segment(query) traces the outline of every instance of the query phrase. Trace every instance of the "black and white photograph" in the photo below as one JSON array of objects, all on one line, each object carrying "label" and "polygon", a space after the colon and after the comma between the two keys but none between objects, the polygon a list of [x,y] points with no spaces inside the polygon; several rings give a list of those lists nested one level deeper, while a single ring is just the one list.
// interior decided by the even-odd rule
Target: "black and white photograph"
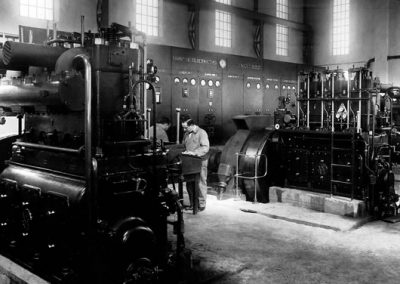
[{"label": "black and white photograph", "polygon": [[0,0],[0,284],[393,284],[400,283],[400,0]]}]

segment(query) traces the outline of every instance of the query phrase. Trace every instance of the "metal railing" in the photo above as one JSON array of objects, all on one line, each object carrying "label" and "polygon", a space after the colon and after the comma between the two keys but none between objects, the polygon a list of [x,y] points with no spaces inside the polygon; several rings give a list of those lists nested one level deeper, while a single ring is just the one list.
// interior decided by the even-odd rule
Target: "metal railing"
[{"label": "metal railing", "polygon": [[[236,153],[236,174],[234,175],[236,184],[236,189],[235,187],[236,195],[235,200],[239,200],[240,199],[239,194],[239,179],[243,179],[252,180],[254,181],[254,198],[253,203],[257,203],[257,180],[266,176],[268,172],[267,168],[267,156],[264,154],[256,154],[252,155],[241,153]],[[254,176],[244,175],[246,174],[240,173],[239,172],[239,158],[240,156],[248,158],[254,158]],[[265,160],[265,172],[261,175],[257,175],[260,158],[266,159]]]}]

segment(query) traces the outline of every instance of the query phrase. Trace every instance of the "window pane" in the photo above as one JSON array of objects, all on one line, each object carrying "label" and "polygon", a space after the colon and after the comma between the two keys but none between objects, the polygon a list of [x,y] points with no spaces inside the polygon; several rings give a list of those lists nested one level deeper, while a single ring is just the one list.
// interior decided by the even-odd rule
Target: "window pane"
[{"label": "window pane", "polygon": [[28,16],[28,6],[22,5],[21,4],[20,11],[20,15],[23,16]]},{"label": "window pane", "polygon": [[216,10],[215,15],[215,42],[216,46],[229,47],[231,47],[231,43],[232,39],[231,32],[232,27],[231,14],[227,12],[218,10]]},{"label": "window pane", "polygon": [[158,36],[159,10],[159,5],[158,0],[149,0],[145,1],[141,0],[136,0],[136,27],[140,30],[146,33],[147,35]]},{"label": "window pane", "polygon": [[288,19],[288,1],[286,0],[276,0],[276,15],[278,18],[287,19]]},{"label": "window pane", "polygon": [[341,55],[348,54],[349,50],[349,11],[349,0],[333,0],[333,17],[332,40],[332,55]]},{"label": "window pane", "polygon": [[43,8],[37,8],[37,18],[41,19],[45,19],[45,9]]},{"label": "window pane", "polygon": [[46,20],[53,20],[53,11],[49,9],[46,9]]},{"label": "window pane", "polygon": [[231,0],[216,0],[216,2],[222,3],[227,5],[231,5]]},{"label": "window pane", "polygon": [[36,7],[30,6],[29,7],[29,17],[37,18],[36,17]]},{"label": "window pane", "polygon": [[20,0],[20,15],[23,16],[41,19],[53,20],[53,0]]},{"label": "window pane", "polygon": [[287,56],[288,54],[288,27],[284,26],[278,24],[276,27],[276,54],[282,56]]}]

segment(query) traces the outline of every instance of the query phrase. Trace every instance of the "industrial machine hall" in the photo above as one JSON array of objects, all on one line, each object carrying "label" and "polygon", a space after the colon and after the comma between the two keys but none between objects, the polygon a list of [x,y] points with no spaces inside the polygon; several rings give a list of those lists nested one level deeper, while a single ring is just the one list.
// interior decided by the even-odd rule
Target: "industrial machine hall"
[{"label": "industrial machine hall", "polygon": [[241,284],[400,283],[400,0],[0,0],[0,284]]}]

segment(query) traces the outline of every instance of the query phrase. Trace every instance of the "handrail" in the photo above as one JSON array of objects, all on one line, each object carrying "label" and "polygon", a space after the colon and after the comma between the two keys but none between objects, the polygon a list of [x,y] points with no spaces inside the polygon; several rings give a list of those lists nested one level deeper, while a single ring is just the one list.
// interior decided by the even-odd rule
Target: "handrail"
[{"label": "handrail", "polygon": [[[256,180],[265,177],[268,173],[267,160],[267,156],[264,154],[258,154],[250,155],[243,153],[236,153],[236,174],[234,174],[234,176],[236,180],[236,195],[238,199],[238,182],[239,178],[243,179],[254,180],[254,203],[257,203],[257,185]],[[251,177],[249,176],[244,176],[243,174],[239,174],[239,156],[242,156],[250,158],[255,158],[254,174],[255,175]],[[259,176],[257,175],[258,171],[258,162],[261,156],[265,158],[265,170],[264,174]]]}]

